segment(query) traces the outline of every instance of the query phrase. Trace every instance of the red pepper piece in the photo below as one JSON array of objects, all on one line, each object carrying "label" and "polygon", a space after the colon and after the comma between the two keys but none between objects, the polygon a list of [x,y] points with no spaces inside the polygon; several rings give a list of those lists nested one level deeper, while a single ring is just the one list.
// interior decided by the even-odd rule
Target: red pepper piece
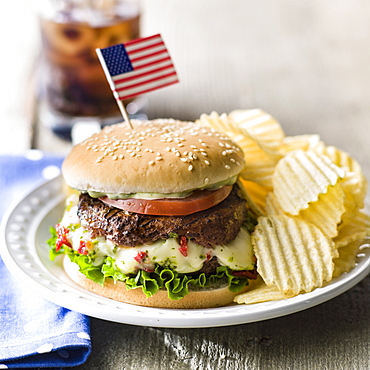
[{"label": "red pepper piece", "polygon": [[59,251],[62,246],[64,245],[69,247],[72,248],[72,246],[70,242],[69,242],[67,238],[67,234],[69,233],[69,230],[59,224],[56,225],[57,238],[58,236],[56,243],[56,251]]},{"label": "red pepper piece", "polygon": [[141,264],[145,259],[148,256],[146,252],[141,251],[139,252],[138,252],[136,256],[134,258],[137,262]]},{"label": "red pepper piece", "polygon": [[80,245],[78,251],[78,253],[85,255],[89,254],[88,253],[88,241],[87,243],[84,241],[80,241]]},{"label": "red pepper piece", "polygon": [[189,256],[188,255],[188,241],[186,237],[185,236],[181,236],[180,239],[180,247],[178,248],[181,254],[185,257]]}]

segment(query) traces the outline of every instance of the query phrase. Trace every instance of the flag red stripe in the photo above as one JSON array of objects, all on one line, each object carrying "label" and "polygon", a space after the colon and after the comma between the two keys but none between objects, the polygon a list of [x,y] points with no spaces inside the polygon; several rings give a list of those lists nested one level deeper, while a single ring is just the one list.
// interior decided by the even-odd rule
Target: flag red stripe
[{"label": "flag red stripe", "polygon": [[137,39],[129,41],[124,43],[125,46],[133,45],[139,43],[145,42],[152,39],[157,38],[161,38],[159,33],[155,35],[151,35],[153,36],[146,37],[143,39]]},{"label": "flag red stripe", "polygon": [[173,69],[173,64],[169,65],[159,68],[153,70],[138,74],[136,74],[133,76],[124,77],[118,80],[116,80],[114,81],[116,85],[121,83],[124,82],[141,78],[142,77],[156,73],[167,69]]},{"label": "flag red stripe", "polygon": [[171,65],[173,65],[172,62],[171,57],[170,56],[160,59],[144,64],[141,65],[136,67],[135,65],[134,68],[135,71],[141,69],[152,66],[152,65],[159,64],[166,61],[170,60],[171,61]]},{"label": "flag red stripe", "polygon": [[146,90],[142,90],[138,92],[133,94],[127,95],[120,97],[116,100],[124,100],[132,98],[138,95],[153,91],[153,90],[160,89],[160,88],[168,86],[177,82],[179,81],[172,81],[170,82],[162,85],[156,86],[154,87]]},{"label": "flag red stripe", "polygon": [[165,47],[163,41],[161,41],[155,44],[148,45],[137,49],[131,50],[127,50],[128,54],[131,56],[133,54],[142,52],[149,49],[155,48],[159,46],[161,46]]},{"label": "flag red stripe", "polygon": [[173,72],[154,78],[143,81],[144,82],[137,83],[119,88],[114,89],[118,92],[125,90],[126,90],[140,86],[156,81],[166,78],[171,76],[176,75],[176,71],[173,71]]},{"label": "flag red stripe", "polygon": [[[165,53],[167,53],[169,52],[165,49],[149,54],[139,57],[135,58],[131,58],[131,56],[129,53],[130,60],[133,65],[136,62],[147,59],[151,57]],[[135,66],[133,66],[134,68],[135,70]]]}]

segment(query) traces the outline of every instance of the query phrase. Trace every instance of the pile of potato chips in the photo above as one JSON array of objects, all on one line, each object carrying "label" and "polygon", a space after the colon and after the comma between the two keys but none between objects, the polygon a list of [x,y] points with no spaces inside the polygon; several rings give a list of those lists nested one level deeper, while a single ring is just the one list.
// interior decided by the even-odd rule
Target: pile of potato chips
[{"label": "pile of potato chips", "polygon": [[344,152],[332,146],[326,146],[317,135],[286,136],[279,123],[271,116],[259,109],[236,110],[228,114],[219,115],[214,112],[209,115],[203,114],[197,122],[202,125],[214,128],[227,134],[243,149],[247,163],[240,180],[246,190],[246,196],[251,209],[258,217],[258,223],[252,235],[252,241],[257,261],[257,270],[261,278],[253,289],[236,297],[235,302],[248,304],[288,298],[311,291],[324,285],[343,273],[348,272],[355,266],[357,254],[364,239],[370,236],[370,217],[364,211],[367,182],[357,161]]}]

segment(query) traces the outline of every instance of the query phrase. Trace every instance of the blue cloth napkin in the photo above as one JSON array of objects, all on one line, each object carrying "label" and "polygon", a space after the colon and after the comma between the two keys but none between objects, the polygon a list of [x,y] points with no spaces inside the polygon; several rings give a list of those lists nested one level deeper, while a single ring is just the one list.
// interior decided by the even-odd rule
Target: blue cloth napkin
[{"label": "blue cloth napkin", "polygon": [[[58,368],[76,366],[85,362],[91,351],[90,328],[89,318],[79,313],[63,308],[45,300],[16,281],[6,268],[2,260],[0,258],[0,369],[15,368]],[[0,189],[1,193],[0,212],[0,220],[4,213],[6,207],[20,195],[43,179],[50,179],[59,173],[62,157],[48,156],[39,151],[32,150],[27,152],[24,156],[0,156]]]}]

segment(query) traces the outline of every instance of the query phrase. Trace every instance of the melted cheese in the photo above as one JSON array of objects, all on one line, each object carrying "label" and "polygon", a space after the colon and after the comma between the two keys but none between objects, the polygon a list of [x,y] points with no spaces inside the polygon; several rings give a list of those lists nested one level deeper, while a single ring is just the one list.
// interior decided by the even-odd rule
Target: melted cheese
[{"label": "melted cheese", "polygon": [[165,240],[159,240],[151,244],[145,244],[130,248],[118,247],[112,242],[102,237],[98,237],[92,238],[89,231],[82,226],[77,216],[77,204],[78,198],[73,195],[67,201],[67,208],[61,224],[70,230],[67,236],[72,245],[73,249],[77,251],[80,246],[80,241],[89,242],[89,251],[95,254],[94,265],[100,265],[107,256],[112,257],[115,261],[117,268],[126,274],[133,273],[138,269],[153,270],[157,264],[161,266],[169,267],[174,270],[180,273],[190,273],[200,270],[204,262],[213,257],[216,256],[220,265],[227,266],[234,270],[251,270],[254,268],[253,259],[253,252],[250,235],[246,229],[242,227],[236,239],[224,245],[219,245],[212,249],[201,246],[188,239],[188,244],[187,253],[181,253],[181,247],[176,238],[169,238]]}]

